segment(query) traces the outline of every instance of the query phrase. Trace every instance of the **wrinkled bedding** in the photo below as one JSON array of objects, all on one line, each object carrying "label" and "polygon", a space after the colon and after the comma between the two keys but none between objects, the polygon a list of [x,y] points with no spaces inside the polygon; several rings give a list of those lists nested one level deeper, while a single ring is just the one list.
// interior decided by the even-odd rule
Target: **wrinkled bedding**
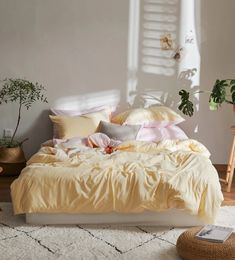
[{"label": "wrinkled bedding", "polygon": [[14,210],[15,214],[28,213],[96,213],[119,212],[124,213],[150,211],[163,211],[170,208],[185,209],[193,215],[197,215],[207,223],[213,223],[223,198],[217,172],[209,159],[210,153],[201,143],[191,139],[181,141],[177,140],[166,140],[156,143],[140,141],[130,141],[117,144],[111,154],[106,154],[104,147],[91,148],[78,143],[57,144],[53,146],[44,146],[28,161],[27,166],[16,180],[11,184],[11,192]]}]

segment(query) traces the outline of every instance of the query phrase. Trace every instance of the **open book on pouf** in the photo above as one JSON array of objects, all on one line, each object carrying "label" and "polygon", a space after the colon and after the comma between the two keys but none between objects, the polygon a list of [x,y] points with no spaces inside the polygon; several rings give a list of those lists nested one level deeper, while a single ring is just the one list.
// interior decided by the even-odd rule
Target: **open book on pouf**
[{"label": "open book on pouf", "polygon": [[216,242],[221,243],[228,239],[231,234],[232,234],[233,230],[233,228],[220,226],[212,225],[206,225],[195,235],[197,239],[206,240],[212,242]]}]

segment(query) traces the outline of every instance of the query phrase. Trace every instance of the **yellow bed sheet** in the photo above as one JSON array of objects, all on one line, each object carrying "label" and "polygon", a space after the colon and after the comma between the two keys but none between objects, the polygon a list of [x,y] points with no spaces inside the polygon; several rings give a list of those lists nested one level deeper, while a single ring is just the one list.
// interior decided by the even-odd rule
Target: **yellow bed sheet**
[{"label": "yellow bed sheet", "polygon": [[223,197],[217,173],[209,158],[209,151],[200,143],[191,139],[182,141],[168,140],[157,143],[142,142],[138,141],[125,142],[118,146],[116,151],[110,155],[106,154],[100,149],[93,149],[80,146],[63,148],[60,144],[54,147],[44,146],[28,161],[27,166],[11,186],[12,201],[15,214],[28,213],[89,213],[126,212],[161,211],[171,208],[185,209],[192,214],[201,217],[205,222],[210,223],[214,222],[217,211],[221,204]]}]

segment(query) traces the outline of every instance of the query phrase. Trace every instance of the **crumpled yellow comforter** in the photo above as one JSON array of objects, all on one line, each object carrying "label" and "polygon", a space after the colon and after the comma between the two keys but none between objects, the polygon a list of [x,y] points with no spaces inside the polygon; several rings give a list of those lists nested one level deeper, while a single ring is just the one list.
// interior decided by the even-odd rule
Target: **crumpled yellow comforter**
[{"label": "crumpled yellow comforter", "polygon": [[14,210],[15,214],[26,213],[93,213],[124,212],[161,211],[171,208],[185,209],[194,215],[199,215],[206,223],[212,223],[221,204],[223,197],[217,173],[210,160],[208,150],[200,143],[194,140],[189,139],[184,141],[168,140],[155,143],[135,141],[125,142],[119,145],[114,153],[105,155],[102,149],[92,149],[84,146],[68,147],[64,148],[60,144],[54,147],[44,146],[28,161],[27,166],[16,180],[11,184],[11,192]]}]

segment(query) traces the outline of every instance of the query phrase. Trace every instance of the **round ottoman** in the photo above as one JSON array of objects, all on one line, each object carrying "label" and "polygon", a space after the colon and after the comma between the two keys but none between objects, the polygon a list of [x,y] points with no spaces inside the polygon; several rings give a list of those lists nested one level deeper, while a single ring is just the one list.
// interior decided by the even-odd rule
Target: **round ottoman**
[{"label": "round ottoman", "polygon": [[218,243],[210,242],[202,240],[195,238],[195,234],[200,231],[202,227],[193,228],[189,229],[181,234],[178,239],[176,246],[178,254],[185,260],[203,260],[201,259],[210,260],[235,260],[235,233],[232,233],[230,237],[226,241],[222,243]]}]

